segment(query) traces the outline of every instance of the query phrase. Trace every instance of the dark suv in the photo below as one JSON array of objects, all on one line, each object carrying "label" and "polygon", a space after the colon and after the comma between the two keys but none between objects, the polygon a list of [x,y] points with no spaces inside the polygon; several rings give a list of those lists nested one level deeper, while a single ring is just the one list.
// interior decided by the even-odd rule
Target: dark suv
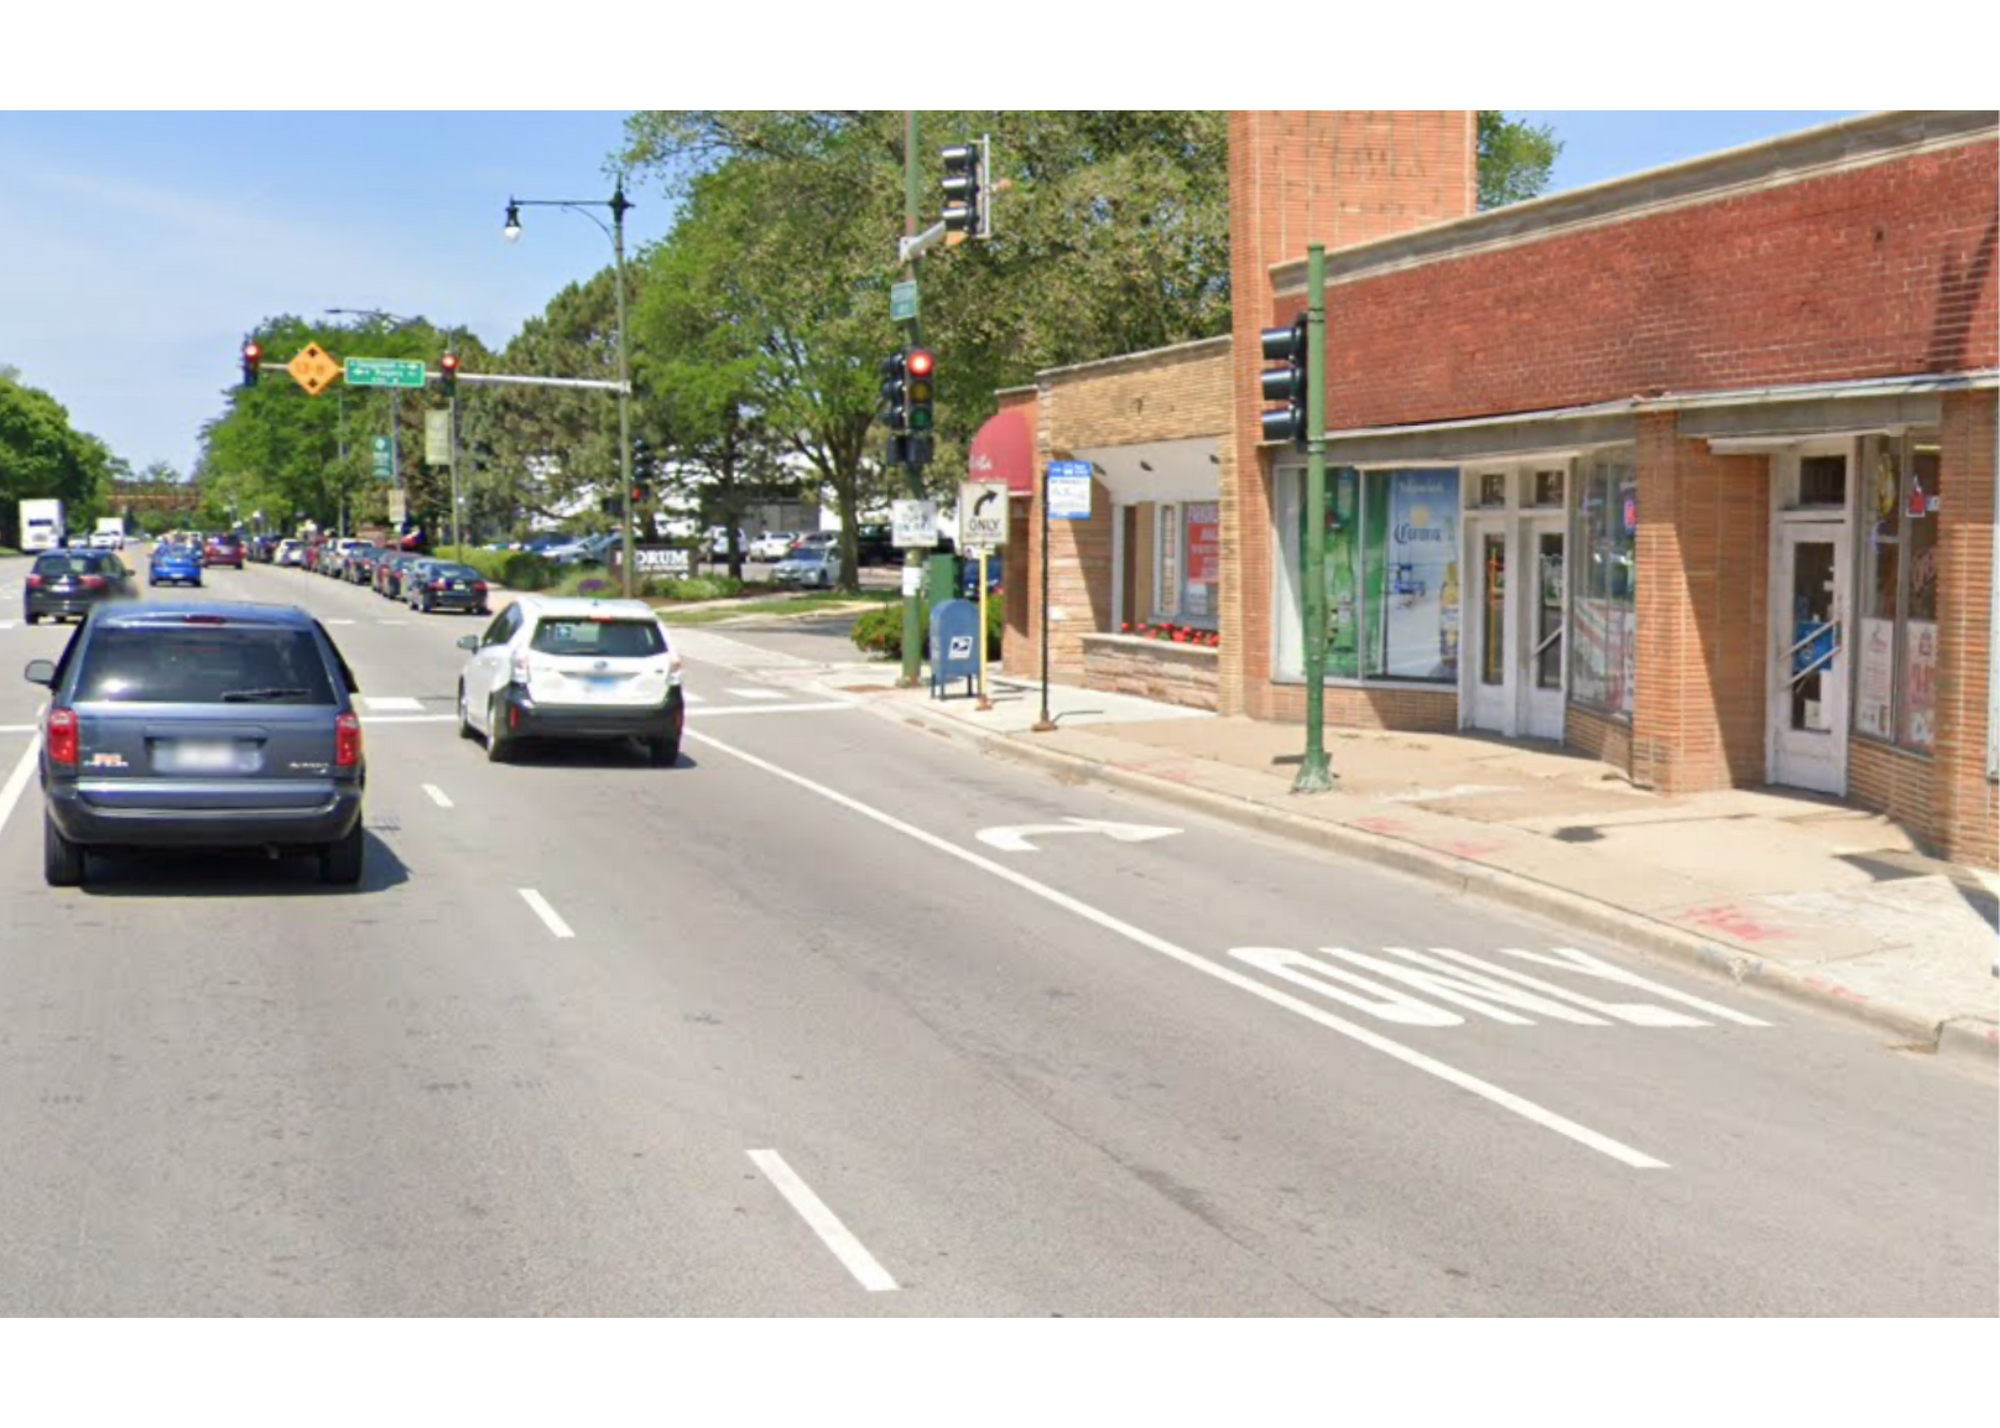
[{"label": "dark suv", "polygon": [[190,847],[247,847],[318,856],[322,881],[351,885],[361,880],[364,842],[361,817],[365,772],[361,726],[351,703],[358,684],[322,626],[301,610],[253,604],[152,602],[98,613],[78,632],[59,661],[31,660],[25,677],[51,690],[39,766],[45,797],[45,876],[51,886],[79,885],[87,874],[87,854]]},{"label": "dark suv", "polygon": [[37,557],[26,578],[23,596],[25,621],[32,626],[45,617],[71,617],[81,620],[100,602],[133,597],[137,593],[132,576],[115,552],[81,549],[46,552]]}]

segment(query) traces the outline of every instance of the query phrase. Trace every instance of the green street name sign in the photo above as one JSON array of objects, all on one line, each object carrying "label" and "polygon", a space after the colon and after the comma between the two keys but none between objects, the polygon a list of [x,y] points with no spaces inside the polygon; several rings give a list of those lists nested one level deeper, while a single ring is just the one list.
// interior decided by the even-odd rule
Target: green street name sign
[{"label": "green street name sign", "polygon": [[919,311],[918,285],[913,279],[893,283],[890,295],[892,321],[903,321],[915,319]]},{"label": "green street name sign", "polygon": [[349,386],[369,387],[423,388],[426,380],[425,364],[419,360],[358,358],[349,356],[344,362],[344,377]]}]

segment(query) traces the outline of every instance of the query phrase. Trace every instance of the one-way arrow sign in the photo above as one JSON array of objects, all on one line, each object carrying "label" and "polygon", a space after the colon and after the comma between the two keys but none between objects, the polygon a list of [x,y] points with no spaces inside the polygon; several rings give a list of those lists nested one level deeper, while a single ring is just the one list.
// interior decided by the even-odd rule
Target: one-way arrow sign
[{"label": "one-way arrow sign", "polygon": [[1010,852],[1041,852],[1031,841],[1032,837],[1062,834],[1089,833],[1101,834],[1121,842],[1136,843],[1172,836],[1184,830],[1176,828],[1141,825],[1068,817],[1063,823],[989,828],[977,832],[977,838],[991,847]]}]

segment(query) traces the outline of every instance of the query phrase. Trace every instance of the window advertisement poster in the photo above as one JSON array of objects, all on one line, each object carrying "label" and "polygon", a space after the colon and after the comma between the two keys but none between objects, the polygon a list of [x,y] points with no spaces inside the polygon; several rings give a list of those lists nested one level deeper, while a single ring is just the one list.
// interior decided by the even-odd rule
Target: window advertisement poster
[{"label": "window advertisement poster", "polygon": [[1458,585],[1460,491],[1457,469],[1389,472],[1389,498],[1385,548],[1386,616],[1384,673],[1390,677],[1425,680],[1456,679],[1456,609],[1449,625],[1445,617],[1445,591]]},{"label": "window advertisement poster", "polygon": [[1220,576],[1219,502],[1194,502],[1185,505],[1186,535],[1186,593],[1184,608],[1191,616],[1206,616],[1214,613],[1216,592]]},{"label": "window advertisement poster", "polygon": [[1894,621],[1890,619],[1865,619],[1861,621],[1861,635],[1857,664],[1857,687],[1854,715],[1855,730],[1858,734],[1888,740],[1894,737],[1893,711],[1894,663]]},{"label": "window advertisement poster", "polygon": [[1907,742],[1918,748],[1929,749],[1934,746],[1935,728],[1937,645],[1937,626],[1935,622],[1911,620],[1906,625],[1905,717]]},{"label": "window advertisement poster", "polygon": [[1158,567],[1156,583],[1160,613],[1170,617],[1178,617],[1181,609],[1180,554],[1180,509],[1176,504],[1164,503],[1159,506],[1158,532]]}]

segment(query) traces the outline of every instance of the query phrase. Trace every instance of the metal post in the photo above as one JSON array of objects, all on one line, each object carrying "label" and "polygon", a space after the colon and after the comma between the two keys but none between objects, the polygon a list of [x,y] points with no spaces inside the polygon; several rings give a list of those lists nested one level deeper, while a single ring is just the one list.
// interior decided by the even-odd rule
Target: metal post
[{"label": "metal post", "polygon": [[461,506],[459,460],[459,395],[454,381],[449,404],[449,450],[452,532],[455,561],[463,562],[461,526]]},{"label": "metal post", "polygon": [[988,639],[988,593],[987,548],[982,546],[977,548],[977,570],[979,613],[978,649],[979,653],[978,674],[979,699],[976,706],[979,711],[990,711],[992,707],[987,681]]},{"label": "metal post", "polygon": [[610,205],[613,215],[613,239],[616,261],[616,299],[619,378],[619,446],[622,487],[621,508],[623,512],[622,573],[623,595],[628,599],[634,596],[635,549],[631,459],[629,354],[627,349],[625,257],[623,235],[623,218],[630,204],[623,195],[622,178],[617,185]]},{"label": "metal post", "polygon": [[1308,466],[1307,470],[1304,617],[1307,744],[1302,764],[1292,789],[1295,794],[1329,791],[1336,783],[1324,745],[1324,674],[1328,633],[1325,582],[1326,496],[1325,447],[1325,252],[1322,244],[1309,245],[1307,342],[1306,361]]},{"label": "metal post", "polygon": [[1050,659],[1049,628],[1050,556],[1049,479],[1045,471],[1040,478],[1038,497],[1041,509],[1040,532],[1040,636],[1041,700],[1040,716],[1032,732],[1052,732],[1056,728],[1049,709]]},{"label": "metal post", "polygon": [[[902,673],[900,683],[905,689],[920,684],[923,633],[918,592],[921,588],[922,552],[911,548],[904,555],[904,600]],[[912,238],[917,234],[918,192],[917,144],[918,140],[918,111],[905,111],[905,235]],[[922,489],[918,466],[913,462],[906,464],[906,484],[912,499],[921,499]],[[910,342],[913,346],[920,341],[920,319],[912,318],[909,323]],[[915,280],[918,260],[913,256],[904,265],[905,280]]]}]

